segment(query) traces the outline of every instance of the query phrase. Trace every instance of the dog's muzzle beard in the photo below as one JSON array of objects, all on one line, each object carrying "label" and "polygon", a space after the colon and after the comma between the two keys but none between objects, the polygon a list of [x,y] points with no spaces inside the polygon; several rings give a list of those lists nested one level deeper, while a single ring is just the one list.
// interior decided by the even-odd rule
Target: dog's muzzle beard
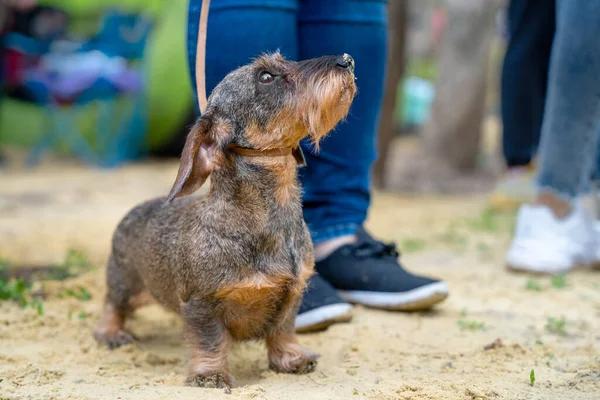
[{"label": "dog's muzzle beard", "polygon": [[348,112],[356,91],[354,74],[351,69],[342,69],[330,64],[325,67],[316,70],[311,68],[310,74],[302,74],[302,78],[299,82],[303,89],[299,97],[299,110],[304,119],[304,123],[312,141],[316,144],[335,127],[337,123],[344,119]]}]

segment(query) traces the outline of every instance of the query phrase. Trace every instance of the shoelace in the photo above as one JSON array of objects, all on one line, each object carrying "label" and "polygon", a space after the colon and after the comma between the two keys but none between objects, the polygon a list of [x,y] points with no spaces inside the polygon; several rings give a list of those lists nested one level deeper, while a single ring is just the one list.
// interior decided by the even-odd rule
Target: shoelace
[{"label": "shoelace", "polygon": [[355,244],[352,250],[351,249],[353,255],[358,258],[381,258],[385,256],[389,256],[398,257],[400,253],[397,248],[395,243],[386,243],[375,241],[366,241]]}]

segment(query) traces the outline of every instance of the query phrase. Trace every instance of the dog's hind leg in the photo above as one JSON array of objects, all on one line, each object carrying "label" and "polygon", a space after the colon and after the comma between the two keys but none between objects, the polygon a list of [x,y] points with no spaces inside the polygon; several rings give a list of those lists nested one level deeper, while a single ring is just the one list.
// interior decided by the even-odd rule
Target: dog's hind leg
[{"label": "dog's hind leg", "polygon": [[94,332],[94,337],[98,342],[106,344],[110,349],[133,342],[135,338],[130,332],[125,329],[125,321],[128,315],[137,308],[150,303],[151,298],[145,289],[142,281],[137,271],[121,267],[115,259],[114,255],[111,255],[107,268],[107,293],[104,306],[103,313]]}]

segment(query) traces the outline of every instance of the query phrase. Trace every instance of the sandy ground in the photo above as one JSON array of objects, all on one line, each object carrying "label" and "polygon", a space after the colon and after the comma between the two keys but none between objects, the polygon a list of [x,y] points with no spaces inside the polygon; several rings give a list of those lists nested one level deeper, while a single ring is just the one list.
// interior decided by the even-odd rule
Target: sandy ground
[{"label": "sandy ground", "polygon": [[[265,349],[260,343],[239,344],[231,354],[232,371],[240,383],[229,396],[221,390],[183,387],[185,366],[182,360],[181,322],[156,306],[140,310],[129,325],[141,341],[113,352],[97,346],[90,334],[100,311],[104,289],[103,274],[111,233],[119,219],[131,206],[150,197],[166,194],[177,169],[175,163],[128,167],[111,172],[78,169],[68,166],[46,165],[34,171],[21,170],[0,172],[0,255],[19,265],[46,265],[62,261],[67,248],[82,248],[98,267],[90,272],[68,281],[46,283],[43,316],[31,308],[23,309],[12,303],[0,303],[0,399],[446,399],[600,399],[600,274],[592,271],[575,271],[563,282],[544,277],[508,274],[501,262],[515,215],[486,212],[484,197],[412,197],[376,193],[368,225],[380,237],[397,240],[404,251],[402,260],[414,271],[445,278],[451,287],[451,297],[433,312],[408,314],[379,311],[356,307],[353,322],[337,325],[324,332],[300,336],[302,344],[322,354],[316,372],[305,376],[279,375],[268,370]],[[60,297],[60,292],[80,286],[87,288],[93,297],[88,301]],[[535,383],[530,385],[530,370],[535,369]],[[564,326],[555,322],[564,316]]]}]

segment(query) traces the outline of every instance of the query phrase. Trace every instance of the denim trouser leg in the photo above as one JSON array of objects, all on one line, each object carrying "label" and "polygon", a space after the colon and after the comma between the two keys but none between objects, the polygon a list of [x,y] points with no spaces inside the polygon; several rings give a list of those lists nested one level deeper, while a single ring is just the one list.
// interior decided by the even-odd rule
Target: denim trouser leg
[{"label": "denim trouser leg", "polygon": [[[323,141],[320,152],[315,155],[306,143],[302,143],[309,166],[299,171],[304,188],[304,215],[316,243],[325,239],[352,233],[364,222],[370,202],[370,169],[375,157],[375,142],[384,84],[387,37],[385,0],[212,0],[208,26],[206,74],[207,90],[211,91],[226,74],[262,52],[279,49],[288,59],[303,59],[346,52],[355,57],[358,93],[347,121],[339,125],[335,133]],[[188,53],[191,77],[195,87],[195,60],[198,24],[201,0],[190,0],[188,16]]]},{"label": "denim trouser leg", "polygon": [[[600,190],[600,138],[598,141],[598,148],[596,154],[596,161],[595,167],[592,172],[592,180],[595,184],[594,188],[597,192],[598,191]],[[600,191],[599,194],[600,196]]]},{"label": "denim trouser leg", "polygon": [[547,101],[542,129],[542,138],[540,151],[541,159],[538,181],[541,190],[551,191],[566,199],[571,199],[584,191],[589,185],[590,175],[595,168],[600,130],[600,80],[597,75],[600,70],[600,3],[596,0],[557,0],[557,29],[552,51]]},{"label": "denim trouser leg", "polygon": [[339,124],[333,133],[322,141],[319,153],[314,153],[307,142],[302,143],[307,159],[307,166],[300,171],[304,192],[304,215],[315,243],[331,238],[353,233],[365,221],[370,201],[370,176],[372,164],[376,158],[376,140],[384,85],[387,42],[387,25],[385,0],[343,0],[301,0],[299,15],[299,55],[301,59],[317,57],[322,55],[349,53],[355,60],[358,92],[346,121]]},{"label": "denim trouser leg", "polygon": [[551,0],[511,0],[508,9],[508,23],[509,41],[504,60],[501,83],[501,94],[503,133],[503,150],[506,163],[508,167],[524,166],[531,162],[538,147],[543,116],[551,49],[555,31],[555,3]]}]

